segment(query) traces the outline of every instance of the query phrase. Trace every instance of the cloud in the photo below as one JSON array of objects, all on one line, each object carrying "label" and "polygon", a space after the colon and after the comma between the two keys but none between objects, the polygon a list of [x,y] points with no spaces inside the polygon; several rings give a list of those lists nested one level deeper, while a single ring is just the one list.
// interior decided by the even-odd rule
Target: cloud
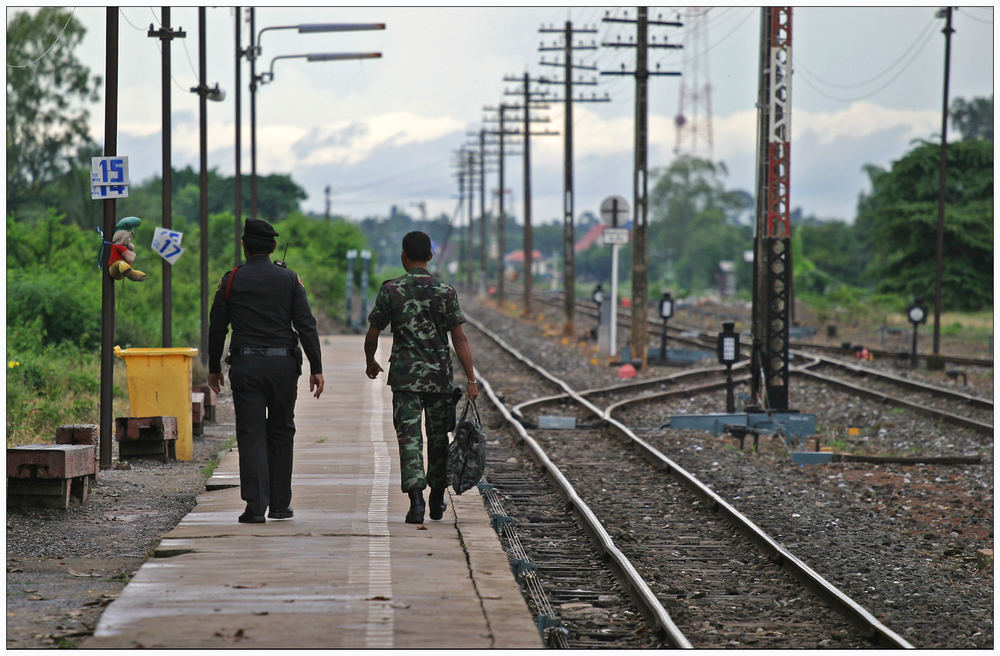
[{"label": "cloud", "polygon": [[358,120],[324,123],[310,129],[288,124],[272,124],[264,128],[258,128],[259,150],[261,154],[266,153],[266,169],[293,171],[298,168],[330,164],[353,165],[362,162],[378,149],[401,147],[431,142],[443,136],[464,130],[465,123],[449,116],[427,117],[408,112],[388,112]]}]

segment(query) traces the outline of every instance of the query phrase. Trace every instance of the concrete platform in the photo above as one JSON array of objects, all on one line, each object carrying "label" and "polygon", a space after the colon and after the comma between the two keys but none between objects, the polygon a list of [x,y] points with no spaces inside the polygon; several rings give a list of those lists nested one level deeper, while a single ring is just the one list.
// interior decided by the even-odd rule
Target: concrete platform
[{"label": "concrete platform", "polygon": [[[514,649],[543,647],[532,616],[520,592],[478,493],[473,490],[451,498],[443,520],[417,525],[403,523],[409,500],[399,490],[398,452],[391,417],[391,394],[384,377],[370,382],[363,372],[362,338],[355,336],[322,337],[326,390],[319,401],[308,393],[308,375],[302,375],[296,411],[297,428],[293,480],[294,519],[242,525],[235,521],[244,508],[238,485],[238,453],[234,450],[223,459],[196,507],[163,539],[156,552],[107,609],[84,648],[237,648]],[[390,340],[383,340],[378,353],[383,362],[390,350]]]}]

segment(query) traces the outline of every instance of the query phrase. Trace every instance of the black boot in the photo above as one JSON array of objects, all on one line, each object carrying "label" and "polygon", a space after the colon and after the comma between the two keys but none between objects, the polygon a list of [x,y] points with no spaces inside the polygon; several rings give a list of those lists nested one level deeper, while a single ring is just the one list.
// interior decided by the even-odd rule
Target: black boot
[{"label": "black boot", "polygon": [[420,524],[424,523],[425,504],[423,496],[423,490],[412,490],[408,493],[410,500],[410,508],[405,518],[406,523]]},{"label": "black boot", "polygon": [[430,519],[434,520],[438,520],[442,519],[444,510],[447,508],[447,504],[444,499],[445,488],[437,489],[432,488],[430,493],[428,502],[430,506]]}]

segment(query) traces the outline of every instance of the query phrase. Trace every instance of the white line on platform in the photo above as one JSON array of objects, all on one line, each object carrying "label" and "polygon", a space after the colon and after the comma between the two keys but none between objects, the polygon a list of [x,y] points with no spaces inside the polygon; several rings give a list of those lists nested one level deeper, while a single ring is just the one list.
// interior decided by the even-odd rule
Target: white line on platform
[{"label": "white line on platform", "polygon": [[383,429],[384,417],[383,387],[378,380],[370,383],[371,411],[369,415],[370,431],[373,452],[374,470],[368,514],[369,552],[368,591],[368,620],[366,626],[366,648],[393,648],[393,623],[390,536],[388,528],[388,492],[391,468],[391,463],[388,446],[385,441]]}]

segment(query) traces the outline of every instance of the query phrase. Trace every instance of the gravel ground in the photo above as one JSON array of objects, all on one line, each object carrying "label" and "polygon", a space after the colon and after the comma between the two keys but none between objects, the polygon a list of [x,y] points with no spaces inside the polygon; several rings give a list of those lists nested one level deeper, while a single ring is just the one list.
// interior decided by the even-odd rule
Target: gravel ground
[{"label": "gravel ground", "polygon": [[[192,509],[206,482],[205,468],[234,433],[231,397],[226,390],[217,400],[217,423],[204,423],[204,434],[193,439],[194,452],[191,461],[162,463],[151,459],[128,459],[126,468],[101,470],[85,505],[74,500],[68,510],[7,507],[6,519],[6,611],[6,647],[11,648],[75,647],[78,641],[91,634],[104,608],[112,601],[144,562],[148,551]],[[113,448],[112,461],[118,463],[117,442]]]},{"label": "gravel ground", "polygon": [[[799,466],[790,461],[780,440],[764,438],[756,455],[748,446],[741,452],[735,439],[693,431],[659,430],[671,413],[721,412],[725,399],[721,392],[625,411],[619,418],[642,429],[636,432],[731,502],[803,560],[919,648],[993,648],[993,437],[930,421],[921,415],[856,398],[811,382],[793,379],[792,393],[797,409],[817,414],[821,443],[856,453],[906,455],[981,455],[982,465],[907,465],[838,463],[822,466]],[[591,344],[561,337],[558,309],[524,319],[513,305],[502,312],[463,298],[466,311],[575,388],[584,389],[619,382],[615,368],[595,356]],[[472,345],[483,376],[505,393],[508,404],[551,392],[536,381],[537,395],[525,373],[508,370],[477,331]],[[992,374],[980,375],[975,393],[992,399]],[[665,369],[652,367],[640,377],[664,376]],[[849,426],[859,428],[858,435],[848,435]]]}]

